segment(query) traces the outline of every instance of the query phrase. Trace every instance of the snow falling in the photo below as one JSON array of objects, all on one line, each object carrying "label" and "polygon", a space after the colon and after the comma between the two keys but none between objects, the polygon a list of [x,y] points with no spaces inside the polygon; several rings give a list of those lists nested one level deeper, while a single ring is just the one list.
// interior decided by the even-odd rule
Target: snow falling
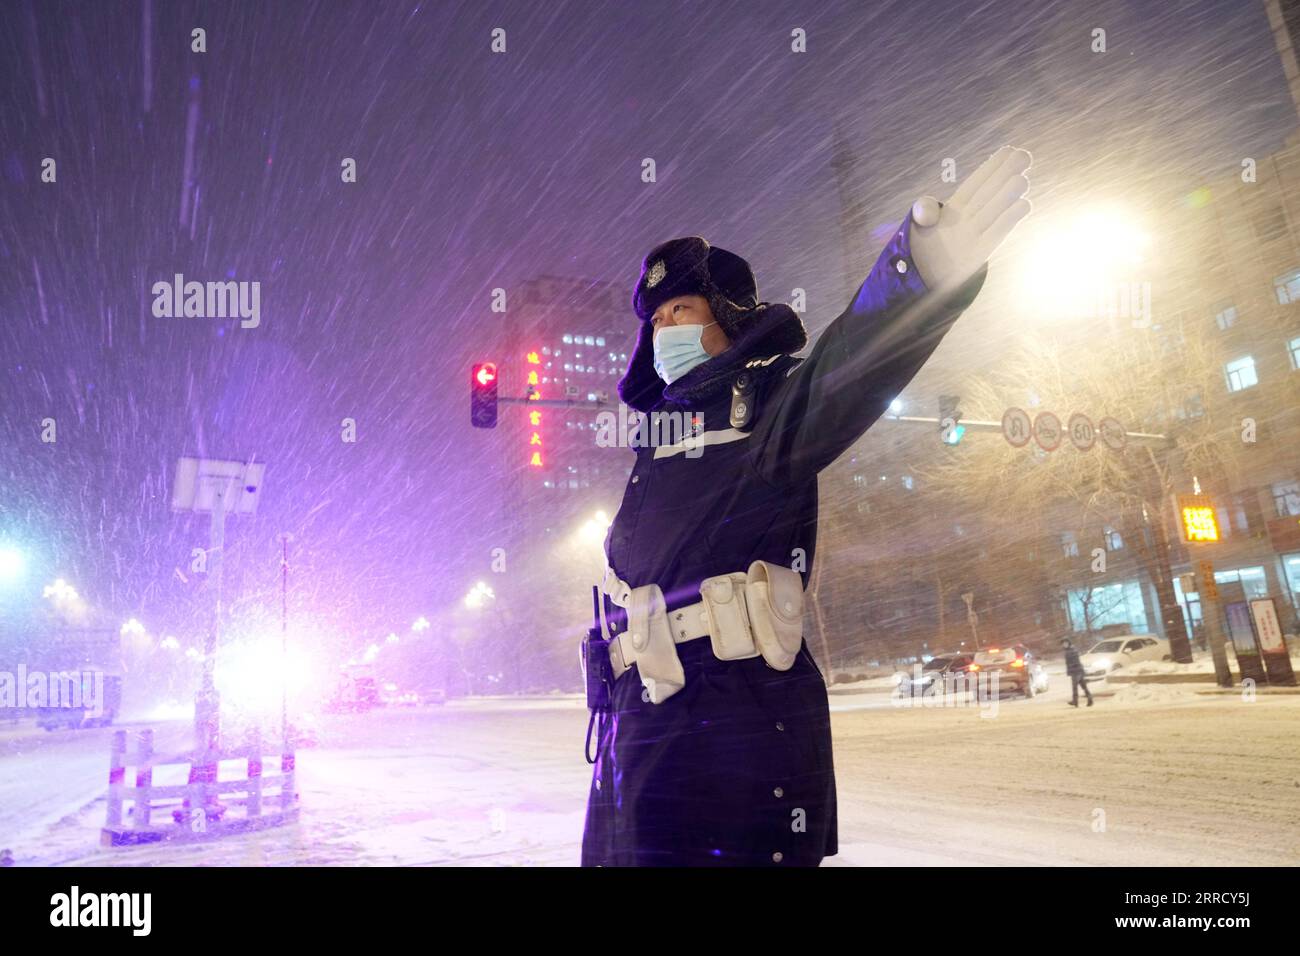
[{"label": "snow falling", "polygon": [[[1032,217],[993,258],[986,287],[896,404],[901,416],[935,416],[942,395],[959,395],[965,418],[998,422],[1009,407],[1115,416],[1130,433],[1161,433],[1186,381],[1152,371],[1148,389],[1131,386],[1162,346],[1125,343],[1203,309],[1208,330],[1232,303],[1228,285],[1184,297],[1203,250],[1182,218],[1227,201],[1248,157],[1263,169],[1296,141],[1297,115],[1262,3],[1013,2],[649,3],[12,3],[0,16],[0,670],[100,665],[122,677],[114,725],[43,732],[28,713],[0,714],[0,844],[17,864],[576,863],[590,769],[581,756],[586,719],[577,654],[633,455],[618,447],[567,459],[582,414],[551,412],[544,468],[531,464],[521,405],[501,404],[497,429],[471,428],[468,379],[475,362],[502,366],[501,396],[523,395],[522,356],[573,333],[612,398],[638,331],[629,300],[645,253],[672,236],[701,235],[752,263],[762,301],[800,302],[812,342],[842,311],[917,196],[948,197],[959,179],[1005,142],[1032,150]],[[893,863],[1224,864],[1253,844],[1267,863],[1295,864],[1300,808],[1295,695],[1218,693],[1197,615],[1189,664],[1158,660],[1101,684],[1094,710],[1072,712],[1057,639],[1183,630],[1170,565],[1160,589],[1126,564],[1154,510],[1091,450],[1098,471],[1032,481],[1023,470],[1084,452],[1017,452],[994,429],[947,444],[932,430],[882,420],[820,477],[822,515],[804,636],[830,684],[841,822],[839,865]],[[160,750],[188,747],[217,597],[212,561],[221,564],[222,629],[214,666],[224,733],[280,732],[284,707],[297,742],[302,820],[220,846],[100,848],[112,730],[156,728]],[[995,641],[1028,645],[1050,673],[1050,690],[981,721],[976,709],[891,708],[895,671]],[[1161,503],[1201,482],[1263,489],[1267,521],[1293,515],[1285,484],[1300,480],[1294,392],[1266,391],[1262,384],[1219,422],[1256,421],[1269,475],[1201,440],[1161,474]],[[254,510],[229,513],[216,555],[209,511],[175,504],[180,458],[263,464]],[[1120,320],[1049,300],[1080,275],[1071,223],[1097,221],[1107,280],[1125,288]],[[1240,570],[1223,601],[1274,597],[1282,630],[1295,636],[1300,543],[1272,548],[1263,592]],[[1239,235],[1284,271],[1300,267],[1300,208],[1291,203],[1280,234]],[[1022,746],[1016,782],[995,774],[987,747]],[[1238,319],[1296,306],[1284,282]],[[73,661],[49,649],[70,636],[108,658]],[[1099,544],[1116,565],[1089,591],[1089,556]],[[1239,813],[1232,830],[1203,811],[1211,797]],[[1278,311],[1277,362],[1300,321]],[[910,769],[962,765],[963,780]]]}]

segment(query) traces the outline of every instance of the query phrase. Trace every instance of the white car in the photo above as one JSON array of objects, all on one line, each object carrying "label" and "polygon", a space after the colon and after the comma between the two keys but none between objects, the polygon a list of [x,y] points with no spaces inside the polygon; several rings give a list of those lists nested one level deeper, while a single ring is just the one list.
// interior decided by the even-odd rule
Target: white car
[{"label": "white car", "polygon": [[1100,641],[1080,657],[1087,679],[1102,679],[1124,666],[1141,661],[1163,661],[1172,659],[1168,642],[1155,637],[1142,635],[1124,635]]}]

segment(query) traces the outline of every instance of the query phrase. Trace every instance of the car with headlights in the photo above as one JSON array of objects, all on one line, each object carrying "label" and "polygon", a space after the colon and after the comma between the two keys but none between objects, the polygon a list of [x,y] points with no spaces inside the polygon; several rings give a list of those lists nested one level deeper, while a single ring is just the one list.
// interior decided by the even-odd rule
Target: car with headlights
[{"label": "car with headlights", "polygon": [[899,695],[907,697],[916,696],[929,692],[934,693],[942,693],[965,686],[963,679],[973,659],[973,655],[968,653],[937,654],[921,665],[919,672],[914,665],[913,670],[897,672],[896,683]]},{"label": "car with headlights", "polygon": [[1173,660],[1168,642],[1152,636],[1128,634],[1106,639],[1095,644],[1086,652],[1080,655],[1080,660],[1088,680],[1103,679],[1127,665],[1142,661],[1165,661]]},{"label": "car with headlights", "polygon": [[977,651],[970,666],[970,677],[978,681],[979,695],[983,696],[987,693],[986,689],[996,677],[999,696],[1005,689],[1019,693],[1027,698],[1031,698],[1048,689],[1048,676],[1046,670],[1033,652],[1023,643],[997,645]]}]

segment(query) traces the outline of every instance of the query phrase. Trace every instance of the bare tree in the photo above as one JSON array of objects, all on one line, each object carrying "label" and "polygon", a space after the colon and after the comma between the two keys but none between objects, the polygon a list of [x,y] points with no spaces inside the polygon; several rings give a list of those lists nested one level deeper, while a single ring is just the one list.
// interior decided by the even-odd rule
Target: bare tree
[{"label": "bare tree", "polygon": [[1191,651],[1172,584],[1171,544],[1176,541],[1172,502],[1176,489],[1189,487],[1192,474],[1213,482],[1226,481],[1237,468],[1242,447],[1233,422],[1216,422],[1201,400],[1223,388],[1219,358],[1204,335],[1187,334],[1178,320],[1162,328],[1130,329],[1090,339],[1086,348],[1067,350],[1056,343],[1031,341],[984,374],[971,374],[961,385],[966,418],[1000,420],[1008,407],[1019,406],[1033,415],[1048,409],[1058,416],[1064,431],[1073,413],[1087,414],[1096,430],[1102,417],[1114,417],[1126,431],[1166,436],[1163,440],[1129,440],[1121,450],[1112,450],[1098,437],[1090,451],[1079,451],[1065,437],[1057,450],[1045,453],[1034,441],[1018,449],[999,439],[969,443],[967,454],[934,462],[919,473],[949,494],[966,496],[1007,523],[1023,522],[1027,513],[1063,503],[1075,512],[1074,525],[1083,528],[1102,523],[1126,529],[1141,565],[1156,588],[1163,627],[1175,661],[1190,662]]}]

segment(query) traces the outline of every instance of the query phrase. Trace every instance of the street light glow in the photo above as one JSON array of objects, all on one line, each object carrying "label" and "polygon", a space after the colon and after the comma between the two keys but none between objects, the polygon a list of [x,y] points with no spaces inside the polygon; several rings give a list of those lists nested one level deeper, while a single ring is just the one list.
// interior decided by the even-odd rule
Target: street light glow
[{"label": "street light glow", "polygon": [[15,581],[23,575],[25,568],[25,562],[22,552],[15,548],[9,547],[0,547],[0,582]]},{"label": "street light glow", "polygon": [[484,582],[478,581],[468,593],[464,600],[465,606],[469,608],[480,608],[489,600],[494,599],[495,596],[493,590]]},{"label": "street light glow", "polygon": [[1021,289],[1023,304],[1034,313],[1059,317],[1094,317],[1114,313],[1126,318],[1140,310],[1131,300],[1140,290],[1134,279],[1149,267],[1146,259],[1151,237],[1135,218],[1118,206],[1108,205],[1088,211],[1057,225],[1046,224],[1039,229],[1040,233],[1028,247],[1023,258]]},{"label": "street light glow", "polygon": [[56,580],[52,584],[44,587],[43,592],[43,596],[52,599],[57,602],[71,602],[78,599],[78,595],[74,588],[67,584],[62,578]]}]

